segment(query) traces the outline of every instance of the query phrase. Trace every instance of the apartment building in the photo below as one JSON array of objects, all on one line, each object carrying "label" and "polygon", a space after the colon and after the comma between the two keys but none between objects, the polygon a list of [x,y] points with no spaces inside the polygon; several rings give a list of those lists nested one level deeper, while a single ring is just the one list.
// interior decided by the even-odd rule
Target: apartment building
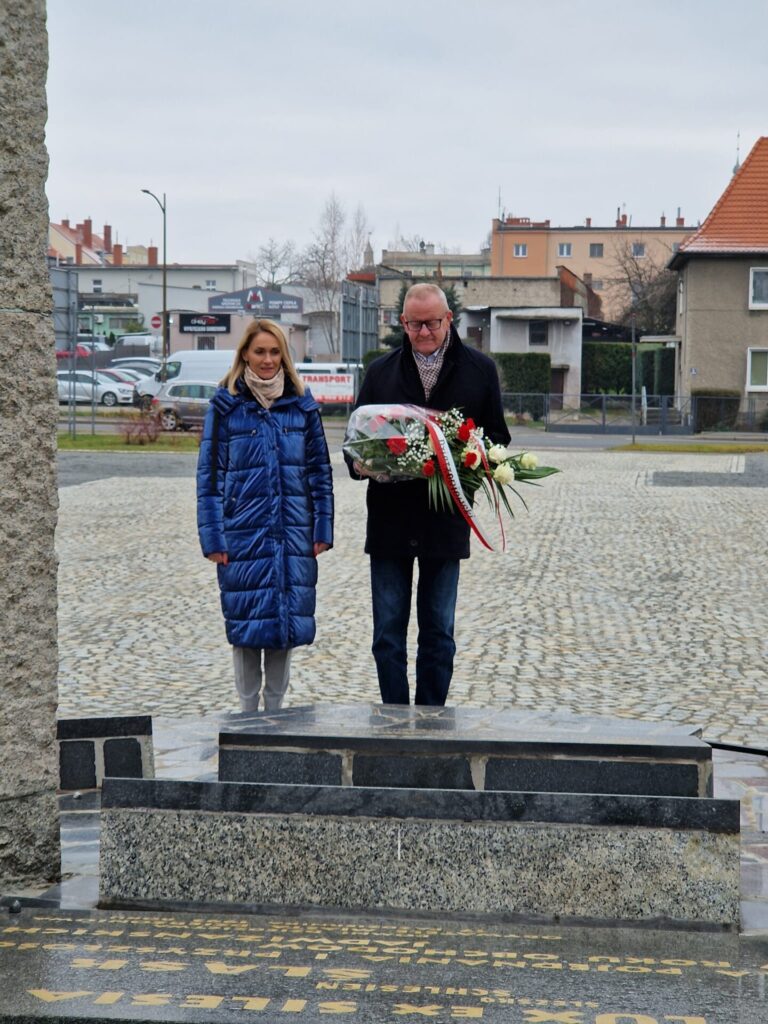
[{"label": "apartment building", "polygon": [[616,222],[611,226],[593,226],[591,218],[586,218],[584,225],[569,227],[553,227],[549,220],[533,221],[525,217],[510,217],[493,220],[491,239],[491,275],[502,277],[550,277],[555,275],[559,266],[564,266],[591,287],[602,300],[602,317],[609,321],[619,316],[631,296],[622,269],[630,261],[649,264],[661,270],[665,267],[684,241],[695,229],[687,226],[679,211],[673,224],[668,225],[666,217],[662,216],[657,226],[633,226],[626,213],[617,210]]}]

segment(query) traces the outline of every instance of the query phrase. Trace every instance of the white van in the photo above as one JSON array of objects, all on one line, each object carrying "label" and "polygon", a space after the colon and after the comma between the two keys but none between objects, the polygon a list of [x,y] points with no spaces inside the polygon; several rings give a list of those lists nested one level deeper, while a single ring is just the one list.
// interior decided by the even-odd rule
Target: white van
[{"label": "white van", "polygon": [[162,366],[153,377],[137,383],[135,390],[135,403],[147,407],[152,397],[158,393],[164,380],[193,380],[218,384],[231,367],[234,356],[234,350],[181,350],[172,354],[167,360],[164,372]]}]

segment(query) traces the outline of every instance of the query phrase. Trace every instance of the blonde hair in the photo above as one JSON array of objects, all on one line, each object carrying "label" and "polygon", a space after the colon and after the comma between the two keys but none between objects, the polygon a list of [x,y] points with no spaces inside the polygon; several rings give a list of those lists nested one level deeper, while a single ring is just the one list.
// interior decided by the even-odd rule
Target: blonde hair
[{"label": "blonde hair", "polygon": [[246,364],[244,354],[254,337],[260,333],[270,334],[276,341],[280,350],[282,368],[293,384],[297,395],[302,396],[305,392],[305,386],[294,366],[286,338],[282,328],[276,323],[267,319],[259,319],[251,322],[247,327],[236,348],[232,365],[226,376],[220,382],[220,386],[225,387],[233,396],[238,394],[237,381],[243,377]]}]

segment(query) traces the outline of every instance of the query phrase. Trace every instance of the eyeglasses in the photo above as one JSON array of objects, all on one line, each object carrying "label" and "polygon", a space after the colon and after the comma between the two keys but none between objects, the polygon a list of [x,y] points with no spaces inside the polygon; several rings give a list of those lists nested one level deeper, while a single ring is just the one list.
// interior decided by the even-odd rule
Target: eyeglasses
[{"label": "eyeglasses", "polygon": [[405,321],[405,328],[414,333],[419,333],[422,327],[426,327],[428,331],[433,332],[439,328],[445,317],[443,314],[443,317],[434,319],[424,320],[413,320]]}]

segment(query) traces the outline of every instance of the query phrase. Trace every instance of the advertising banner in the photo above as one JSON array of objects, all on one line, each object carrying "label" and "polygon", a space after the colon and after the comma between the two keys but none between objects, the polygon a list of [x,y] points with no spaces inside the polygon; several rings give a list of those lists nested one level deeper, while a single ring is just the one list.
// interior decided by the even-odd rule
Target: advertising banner
[{"label": "advertising banner", "polygon": [[229,333],[231,318],[229,314],[179,313],[179,329],[181,333],[201,334],[210,333]]}]

